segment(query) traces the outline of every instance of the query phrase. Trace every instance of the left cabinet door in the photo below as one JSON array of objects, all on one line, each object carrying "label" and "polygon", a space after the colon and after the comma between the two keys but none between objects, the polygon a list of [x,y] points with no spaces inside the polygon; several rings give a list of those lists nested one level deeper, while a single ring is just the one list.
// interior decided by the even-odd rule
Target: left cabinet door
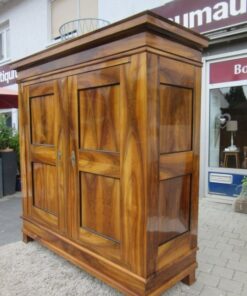
[{"label": "left cabinet door", "polygon": [[22,87],[22,96],[20,100],[21,114],[20,126],[21,134],[20,138],[25,151],[25,156],[22,152],[22,161],[25,168],[24,186],[26,189],[26,205],[24,201],[24,216],[26,212],[28,218],[53,230],[62,232],[66,232],[66,223],[64,214],[66,191],[65,177],[66,167],[66,125],[66,80],[59,80],[57,81],[51,81]]}]

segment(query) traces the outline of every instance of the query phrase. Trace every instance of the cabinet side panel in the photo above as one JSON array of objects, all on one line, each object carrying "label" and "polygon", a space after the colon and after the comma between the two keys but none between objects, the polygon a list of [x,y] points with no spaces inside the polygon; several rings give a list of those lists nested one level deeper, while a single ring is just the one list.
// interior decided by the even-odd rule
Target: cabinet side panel
[{"label": "cabinet side panel", "polygon": [[[160,171],[159,200],[158,204],[159,212],[159,222],[158,231],[159,243],[157,269],[161,270],[167,265],[178,260],[182,253],[186,256],[196,248],[192,244],[192,233],[193,223],[198,220],[196,211],[193,212],[193,207],[197,208],[198,198],[193,188],[193,181],[198,171],[198,167],[195,163],[195,156],[197,152],[197,146],[195,143],[195,130],[199,139],[197,124],[200,114],[197,106],[200,99],[195,95],[197,86],[194,82],[196,78],[194,65],[161,58],[160,69]],[[182,252],[177,252],[170,250],[170,258],[164,255],[169,245],[177,246]],[[181,238],[186,237],[186,239]]]}]

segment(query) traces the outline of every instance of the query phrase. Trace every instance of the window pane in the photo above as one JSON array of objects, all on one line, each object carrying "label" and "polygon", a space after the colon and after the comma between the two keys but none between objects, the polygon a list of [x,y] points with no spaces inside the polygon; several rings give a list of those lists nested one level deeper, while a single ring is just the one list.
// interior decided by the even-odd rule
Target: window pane
[{"label": "window pane", "polygon": [[0,33],[0,59],[1,61],[4,57],[4,53],[3,40],[3,35],[4,34]]},{"label": "window pane", "polygon": [[210,124],[209,129],[210,133],[209,138],[209,166],[214,167],[247,168],[247,85],[245,86],[239,86],[214,89],[210,91]]},{"label": "window pane", "polygon": [[9,35],[10,32],[8,28],[6,31],[6,58],[10,57],[10,35],[9,37],[10,33]]}]

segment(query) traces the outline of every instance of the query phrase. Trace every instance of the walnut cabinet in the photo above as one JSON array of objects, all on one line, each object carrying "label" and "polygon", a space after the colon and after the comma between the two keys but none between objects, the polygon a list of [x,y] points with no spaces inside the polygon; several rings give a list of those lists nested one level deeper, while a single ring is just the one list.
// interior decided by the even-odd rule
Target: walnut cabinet
[{"label": "walnut cabinet", "polygon": [[200,122],[201,52],[208,42],[204,37],[183,28],[150,12],[145,12],[84,36],[63,43],[13,63],[12,67],[18,70],[21,156],[21,169],[23,192],[23,237],[26,242],[34,239],[127,295],[159,295],[180,280],[190,284],[195,280],[197,241],[199,137]]}]

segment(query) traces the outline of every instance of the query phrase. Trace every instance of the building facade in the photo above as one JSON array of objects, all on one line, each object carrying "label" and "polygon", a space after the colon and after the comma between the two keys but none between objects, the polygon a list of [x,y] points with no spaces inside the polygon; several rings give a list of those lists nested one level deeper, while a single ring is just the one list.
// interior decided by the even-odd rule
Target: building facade
[{"label": "building facade", "polygon": [[[228,0],[224,1],[210,0],[193,1],[189,0],[179,0],[172,1],[156,0],[124,0],[11,0],[0,0],[0,58],[0,85],[5,73],[1,69],[5,65],[12,61],[34,53],[61,41],[59,29],[61,25],[75,19],[96,18],[106,20],[111,23],[147,9],[154,9],[155,12],[191,29],[195,30],[209,37],[210,45],[203,55],[202,104],[200,195],[216,200],[226,202],[232,202],[241,189],[241,181],[247,173],[247,25],[247,0]],[[17,111],[13,109],[0,111],[12,113],[12,123],[17,124]],[[7,87],[13,88],[17,87],[13,80]]]}]

